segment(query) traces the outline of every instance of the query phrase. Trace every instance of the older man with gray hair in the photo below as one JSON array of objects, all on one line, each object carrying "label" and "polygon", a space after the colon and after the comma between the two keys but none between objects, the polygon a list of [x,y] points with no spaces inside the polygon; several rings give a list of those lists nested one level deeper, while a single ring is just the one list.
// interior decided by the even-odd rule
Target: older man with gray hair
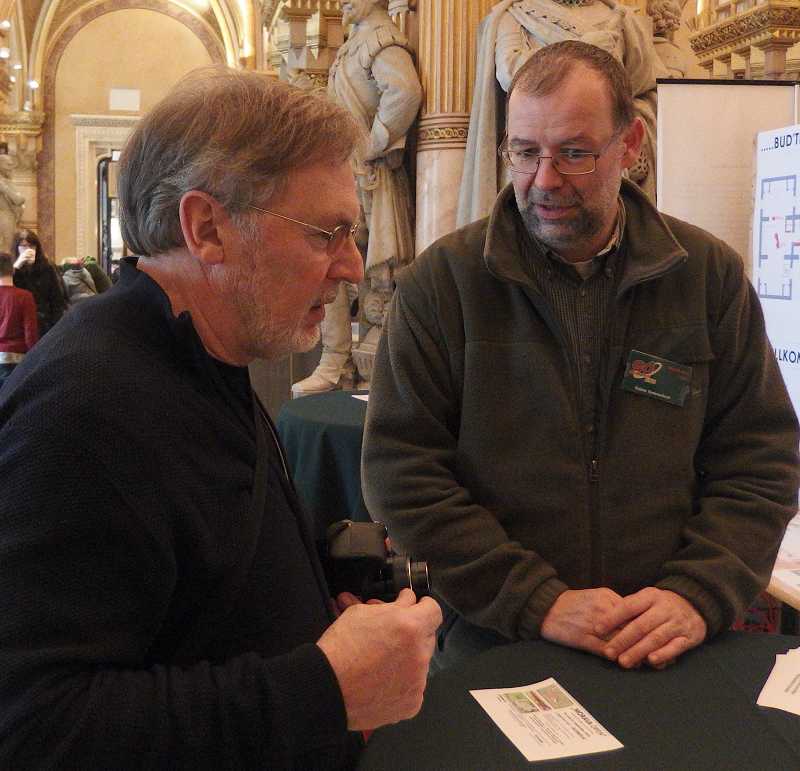
[{"label": "older man with gray hair", "polygon": [[[362,260],[353,242],[359,206],[349,159],[362,136],[348,112],[328,101],[257,74],[212,67],[189,76],[138,125],[121,159],[120,196],[125,240],[140,257],[126,259],[115,288],[75,309],[15,371],[0,400],[0,471],[5,485],[0,507],[0,766],[4,768],[334,768],[351,765],[359,743],[355,732],[409,717],[419,709],[440,614],[437,604],[405,590],[392,603],[365,605],[349,594],[339,595],[337,613],[271,421],[251,389],[245,365],[257,357],[270,359],[314,346],[320,322],[340,282],[362,280]],[[76,460],[92,482],[74,485]]]}]

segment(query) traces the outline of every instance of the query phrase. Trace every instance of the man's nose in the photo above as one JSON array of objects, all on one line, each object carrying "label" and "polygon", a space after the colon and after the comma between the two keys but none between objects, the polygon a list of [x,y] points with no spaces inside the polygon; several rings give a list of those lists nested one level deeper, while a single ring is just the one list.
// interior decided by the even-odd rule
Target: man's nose
[{"label": "man's nose", "polygon": [[349,236],[334,260],[331,266],[330,273],[331,278],[341,281],[347,281],[354,284],[360,283],[364,278],[364,263],[360,252],[357,247],[353,237]]},{"label": "man's nose", "polygon": [[534,185],[538,188],[544,190],[548,190],[557,188],[563,185],[563,177],[556,169],[553,158],[549,156],[541,156],[539,160],[539,165],[534,176]]}]

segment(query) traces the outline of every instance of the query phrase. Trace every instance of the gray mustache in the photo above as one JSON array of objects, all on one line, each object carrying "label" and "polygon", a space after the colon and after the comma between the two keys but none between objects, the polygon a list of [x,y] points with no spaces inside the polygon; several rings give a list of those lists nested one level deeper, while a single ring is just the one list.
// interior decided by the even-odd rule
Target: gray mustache
[{"label": "gray mustache", "polygon": [[561,200],[548,197],[540,197],[532,198],[528,197],[528,205],[546,205],[563,207],[564,206],[571,206],[579,204],[581,202],[575,199]]}]

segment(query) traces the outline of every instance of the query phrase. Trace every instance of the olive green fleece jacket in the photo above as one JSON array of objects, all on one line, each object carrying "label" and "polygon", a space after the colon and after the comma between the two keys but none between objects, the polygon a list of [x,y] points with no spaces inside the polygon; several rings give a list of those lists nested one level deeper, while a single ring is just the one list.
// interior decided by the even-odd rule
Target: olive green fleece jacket
[{"label": "olive green fleece jacket", "polygon": [[[767,584],[784,528],[797,509],[799,428],[765,331],[760,305],[737,254],[709,233],[656,211],[635,186],[623,182],[626,226],[606,364],[600,377],[594,450],[588,458],[577,415],[577,396],[564,339],[527,268],[527,259],[548,259],[520,241],[512,189],[501,194],[490,217],[441,238],[400,275],[373,372],[362,457],[363,494],[372,517],[386,523],[396,548],[428,562],[435,591],[469,621],[515,639],[537,637],[544,616],[559,594],[569,588],[609,587],[624,596],[650,585],[674,591],[689,600],[707,622],[709,637],[729,625]],[[682,408],[620,388],[628,354],[633,349],[692,367],[690,391]]]}]

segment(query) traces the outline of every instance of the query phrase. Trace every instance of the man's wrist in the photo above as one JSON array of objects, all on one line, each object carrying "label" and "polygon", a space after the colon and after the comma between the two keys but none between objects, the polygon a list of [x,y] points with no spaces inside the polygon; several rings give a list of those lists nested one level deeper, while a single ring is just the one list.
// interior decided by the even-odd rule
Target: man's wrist
[{"label": "man's wrist", "polygon": [[728,620],[724,618],[723,612],[716,598],[698,582],[689,576],[681,575],[673,575],[664,577],[654,585],[660,589],[674,592],[688,601],[706,623],[706,639],[710,639],[732,623],[733,619]]},{"label": "man's wrist", "polygon": [[548,612],[559,596],[569,588],[564,582],[554,576],[540,584],[530,598],[527,605],[522,611],[518,628],[518,636],[522,639],[535,639],[541,637],[541,625]]}]

